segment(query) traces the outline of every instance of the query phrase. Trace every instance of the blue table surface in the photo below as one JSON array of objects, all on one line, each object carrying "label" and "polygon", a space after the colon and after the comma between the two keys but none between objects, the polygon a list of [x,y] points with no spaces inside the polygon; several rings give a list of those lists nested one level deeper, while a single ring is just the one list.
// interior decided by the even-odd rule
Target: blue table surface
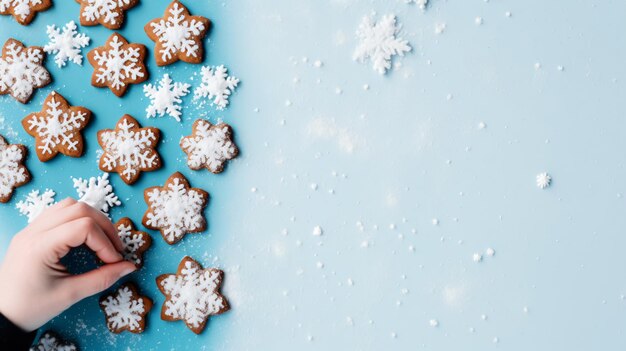
[{"label": "blue table surface", "polygon": [[[242,82],[224,112],[200,105],[185,97],[181,124],[170,118],[146,119],[142,86],[133,85],[122,99],[90,85],[91,66],[70,64],[60,70],[49,55],[46,64],[55,82],[36,92],[30,104],[22,105],[8,96],[0,97],[0,133],[14,143],[24,143],[32,151],[27,163],[34,181],[16,191],[13,201],[0,207],[0,258],[13,235],[27,224],[14,207],[30,190],[52,188],[59,199],[75,195],[70,177],[98,176],[96,131],[112,127],[123,114],[131,114],[145,126],[160,127],[163,137],[158,149],[164,161],[163,169],[145,174],[131,187],[112,174],[112,184],[124,205],[111,211],[113,219],[129,215],[138,225],[145,210],[143,189],[162,184],[176,170],[212,195],[206,215],[210,228],[171,246],[152,230],[154,241],[144,268],[129,278],[156,302],[144,334],[110,334],[95,296],[80,302],[45,326],[78,343],[82,350],[483,350],[614,350],[626,348],[625,209],[626,45],[620,34],[626,32],[626,1],[432,0],[425,12],[403,0],[259,0],[185,1],[191,12],[211,18],[214,26],[207,39],[205,65],[225,64]],[[233,310],[211,318],[203,334],[195,335],[181,322],[162,322],[159,309],[164,299],[155,285],[156,275],[174,272],[183,255],[190,255],[206,266],[225,270],[224,292]],[[32,153],[34,141],[19,125],[23,116],[40,109],[45,96],[56,89],[73,104],[92,109],[95,117],[86,130],[86,155],[78,159],[60,156],[43,164]],[[414,51],[394,62],[400,65],[383,76],[352,59],[358,24],[370,12],[395,14]],[[232,124],[241,153],[221,175],[189,170],[177,142],[199,117]],[[153,44],[143,30],[144,23],[162,15],[168,0],[146,0],[129,12],[122,33],[130,41],[148,45],[148,64],[153,84],[166,72],[175,80],[198,84],[200,66],[182,63],[157,68],[152,54]],[[38,15],[30,26],[20,26],[9,16],[0,16],[0,44],[11,36],[31,46],[47,44],[46,25],[78,21],[78,3],[56,0],[53,8]],[[79,28],[93,40],[86,51],[102,44],[113,31],[99,26]],[[553,176],[553,186],[541,191],[535,184],[535,175],[545,171]],[[482,253],[493,247],[495,255],[474,263],[473,253]],[[321,236],[311,235],[317,225],[324,229]]]}]

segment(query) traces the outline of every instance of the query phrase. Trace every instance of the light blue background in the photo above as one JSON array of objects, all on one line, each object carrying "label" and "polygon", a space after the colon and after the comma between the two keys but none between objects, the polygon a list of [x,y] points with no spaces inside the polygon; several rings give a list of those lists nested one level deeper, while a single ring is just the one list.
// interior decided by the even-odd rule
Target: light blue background
[{"label": "light blue background", "polygon": [[[113,219],[129,215],[138,225],[145,209],[143,188],[162,184],[173,171],[182,171],[193,185],[210,191],[209,230],[169,247],[155,231],[144,269],[130,277],[156,302],[144,335],[109,334],[95,296],[82,301],[48,326],[77,341],[83,350],[305,350],[312,349],[383,350],[488,350],[617,350],[626,348],[626,281],[624,276],[626,170],[624,160],[626,49],[622,35],[626,30],[626,3],[622,1],[589,1],[433,0],[425,13],[401,0],[266,0],[186,1],[192,13],[208,17],[215,23],[207,41],[206,65],[224,64],[243,81],[225,112],[199,107],[186,97],[182,124],[168,118],[146,120],[144,110],[148,103],[139,86],[132,86],[124,99],[90,85],[91,65],[56,68],[50,55],[46,63],[55,83],[37,92],[30,104],[22,105],[7,97],[0,98],[1,134],[32,149],[33,141],[18,124],[26,114],[39,110],[46,95],[55,88],[73,104],[88,107],[96,115],[86,131],[87,154],[79,160],[60,156],[44,165],[32,154],[28,162],[34,181],[18,190],[12,203],[0,206],[2,248],[27,222],[13,206],[32,189],[53,188],[60,198],[75,195],[69,175],[88,177],[98,175],[96,131],[112,127],[125,112],[162,131],[163,141],[159,147],[165,166],[129,187],[112,174],[113,185],[125,205],[112,211]],[[205,331],[197,337],[180,322],[163,322],[159,315],[163,298],[153,281],[158,274],[174,272],[184,254],[227,272],[223,291],[233,307],[229,313],[211,318]],[[367,65],[353,62],[354,33],[363,15],[397,13],[403,35],[414,48],[397,69],[381,77]],[[199,116],[232,124],[242,154],[219,175],[188,170],[177,142]],[[0,43],[13,36],[28,45],[46,44],[45,26],[78,19],[78,3],[57,0],[53,9],[40,14],[30,26],[22,27],[6,16],[0,17]],[[130,10],[122,34],[131,41],[154,47],[142,29],[146,22],[161,15],[169,1],[152,0]],[[201,67],[182,63],[158,69],[151,54],[148,60],[152,83],[167,71],[178,81],[192,79]],[[104,27],[83,27],[97,47],[113,32]],[[545,170],[555,178],[552,187],[542,191],[535,186],[535,175]],[[471,254],[494,247],[496,255],[475,264]],[[324,229],[321,238],[311,235],[316,224]],[[443,34],[434,34],[437,23],[447,24]]]}]

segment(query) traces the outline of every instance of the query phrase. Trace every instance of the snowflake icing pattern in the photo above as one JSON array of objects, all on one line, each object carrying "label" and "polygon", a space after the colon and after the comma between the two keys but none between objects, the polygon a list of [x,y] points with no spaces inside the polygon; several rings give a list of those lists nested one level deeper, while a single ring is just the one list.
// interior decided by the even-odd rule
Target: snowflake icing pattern
[{"label": "snowflake icing pattern", "polygon": [[160,131],[156,128],[142,128],[136,120],[129,115],[125,115],[118,122],[114,130],[106,129],[98,132],[98,140],[104,152],[100,159],[100,169],[106,172],[118,172],[123,180],[128,184],[134,183],[138,178],[141,171],[148,171],[160,168],[161,164],[160,156],[155,149],[160,137]]},{"label": "snowflake icing pattern", "polygon": [[183,175],[177,172],[172,175],[167,181],[164,187],[152,187],[145,190],[145,197],[148,204],[148,209],[144,216],[143,222],[146,227],[155,230],[160,230],[166,242],[171,245],[181,240],[185,234],[200,232],[206,228],[206,221],[203,216],[203,211],[209,199],[209,194],[202,189],[194,188],[190,188],[188,181]]},{"label": "snowflake icing pattern", "polygon": [[219,292],[223,279],[223,271],[214,268],[205,269],[197,262],[187,255],[180,263],[177,274],[165,274],[157,277],[157,286],[166,297],[162,310],[162,314],[175,320],[183,320],[188,327],[197,334],[203,330],[209,316],[223,313],[229,309],[228,302]]},{"label": "snowflake icing pattern", "polygon": [[44,46],[44,51],[50,54],[56,54],[55,61],[58,67],[64,67],[69,59],[75,64],[82,65],[83,57],[81,49],[89,45],[90,39],[89,37],[82,33],[77,33],[77,26],[74,21],[69,21],[64,27],[62,31],[54,25],[47,26],[47,34],[50,40],[48,44]]},{"label": "snowflake icing pattern", "polygon": [[208,121],[199,119],[194,123],[192,135],[185,137],[181,140],[180,145],[183,150],[188,156],[187,164],[191,169],[196,170],[205,167],[213,173],[219,173],[223,171],[225,162],[234,158],[238,155],[238,149],[232,139],[232,130],[230,126],[226,124],[213,125]]},{"label": "snowflake icing pattern", "polygon": [[48,9],[52,5],[51,0],[0,0],[0,13],[5,15],[12,14],[19,24],[26,25],[33,20],[36,13]]},{"label": "snowflake icing pattern", "polygon": [[83,107],[70,107],[67,101],[59,94],[53,91],[44,101],[44,106],[41,112],[30,114],[23,120],[22,124],[27,133],[36,138],[36,144],[37,154],[42,162],[48,161],[59,153],[74,157],[78,157],[82,155],[83,147],[83,139],[80,133],[90,120],[91,112]]},{"label": "snowflake icing pattern", "polygon": [[73,185],[77,192],[79,197],[79,201],[83,202],[100,211],[108,215],[109,209],[115,206],[120,206],[121,204],[120,200],[114,192],[112,187],[109,182],[108,173],[104,173],[102,176],[92,177],[87,180],[80,178],[73,178]]},{"label": "snowflake icing pattern", "polygon": [[0,60],[0,95],[9,94],[22,103],[25,103],[29,101],[35,89],[40,88],[50,83],[51,77],[49,73],[43,65],[45,53],[41,47],[26,47],[20,42],[14,39],[10,39],[5,42]]},{"label": "snowflake icing pattern", "polygon": [[28,218],[28,223],[32,222],[46,209],[54,204],[55,202],[54,198],[56,194],[53,190],[47,189],[40,195],[39,190],[34,190],[29,193],[24,200],[17,203],[16,206],[20,213]]},{"label": "snowflake icing pattern", "polygon": [[130,44],[120,35],[115,32],[107,41],[104,46],[93,49],[88,54],[88,58],[94,69],[92,80],[93,85],[99,87],[109,87],[113,93],[121,97],[126,91],[128,84],[140,83],[146,80],[148,76],[147,71],[143,62],[145,55],[146,47],[140,44]]},{"label": "snowflake icing pattern", "polygon": [[144,232],[136,230],[135,226],[130,219],[125,217],[119,220],[115,225],[118,235],[124,247],[124,253],[123,251],[124,260],[134,263],[139,269],[143,264],[143,253],[150,247],[152,240],[148,234]]},{"label": "snowflake icing pattern", "polygon": [[187,8],[176,0],[167,8],[164,18],[158,18],[150,22],[145,26],[145,30],[149,37],[156,42],[155,53],[157,56],[157,64],[161,66],[170,64],[180,59],[186,62],[197,63],[201,62],[203,50],[201,41],[209,27],[210,23],[207,18],[200,16],[190,16]]},{"label": "snowflake icing pattern", "polygon": [[9,201],[15,188],[25,184],[30,180],[30,174],[23,164],[26,154],[26,147],[21,145],[8,144],[4,138],[0,135],[0,202],[4,203]]},{"label": "snowflake icing pattern", "polygon": [[353,54],[353,60],[363,63],[369,58],[373,65],[373,69],[381,74],[385,74],[387,70],[391,68],[391,62],[392,56],[398,55],[403,56],[405,52],[410,52],[411,48],[407,40],[395,37],[401,28],[396,24],[396,19],[395,15],[389,15],[383,16],[381,20],[376,23],[372,15],[364,17],[356,33],[360,42]]},{"label": "snowflake icing pattern", "polygon": [[163,116],[167,114],[180,122],[182,97],[186,96],[189,92],[190,84],[185,83],[173,82],[168,74],[164,74],[158,85],[146,84],[144,87],[145,96],[152,101],[146,110],[148,118],[159,116]]},{"label": "snowflake icing pattern", "polygon": [[127,330],[134,333],[139,333],[143,331],[145,324],[145,317],[152,306],[152,301],[145,297],[141,296],[136,292],[136,288],[128,283],[119,288],[110,295],[105,296],[100,300],[100,305],[104,312],[107,321],[107,325],[110,330],[117,333],[123,330]]},{"label": "snowflake icing pattern", "polygon": [[229,97],[237,86],[240,80],[227,74],[227,68],[223,65],[215,67],[205,66],[201,70],[201,85],[194,90],[195,99],[206,98],[213,101],[211,101],[211,105],[215,105],[218,110],[223,110],[229,103]]},{"label": "snowflake icing pattern", "polygon": [[123,23],[124,17],[123,15],[124,11],[129,9],[137,4],[139,0],[77,0],[81,5],[80,19],[82,25],[93,26],[99,23],[110,29],[119,29]]},{"label": "snowflake icing pattern", "polygon": [[77,351],[77,347],[73,344],[68,342],[63,341],[59,336],[54,333],[50,332],[45,332],[41,337],[37,343],[28,350],[33,351]]}]

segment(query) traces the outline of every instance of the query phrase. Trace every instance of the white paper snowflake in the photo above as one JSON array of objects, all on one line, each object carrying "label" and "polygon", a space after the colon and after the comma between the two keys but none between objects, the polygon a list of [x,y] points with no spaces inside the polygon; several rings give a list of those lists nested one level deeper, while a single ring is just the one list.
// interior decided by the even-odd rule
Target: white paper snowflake
[{"label": "white paper snowflake", "polygon": [[114,192],[112,187],[109,182],[108,173],[104,173],[102,176],[92,177],[87,180],[80,178],[72,178],[74,187],[77,191],[79,197],[79,201],[86,203],[92,207],[101,211],[106,214],[108,214],[109,209],[114,206],[120,206],[121,204],[120,200]]},{"label": "white paper snowflake", "polygon": [[55,202],[54,198],[56,194],[53,190],[47,189],[40,195],[39,190],[33,190],[26,196],[25,200],[19,201],[16,205],[16,207],[22,215],[27,216],[29,223],[33,222],[43,211],[54,204]]},{"label": "white paper snowflake", "polygon": [[162,314],[177,320],[183,320],[187,326],[198,334],[206,323],[209,316],[224,312],[229,309],[227,300],[218,292],[222,283],[223,273],[218,269],[204,269],[194,260],[189,257],[185,257],[177,274],[168,274],[157,277],[158,288],[166,295],[166,300],[163,306]]},{"label": "white paper snowflake", "polygon": [[225,162],[236,157],[238,153],[238,149],[232,139],[232,129],[226,124],[213,125],[208,121],[199,119],[194,123],[192,135],[183,138],[180,144],[182,149],[188,156],[187,162],[190,168],[196,170],[205,167],[210,171],[214,173],[220,173],[224,168]]},{"label": "white paper snowflake", "polygon": [[114,330],[121,330],[126,329],[130,331],[137,331],[141,329],[141,323],[147,311],[144,302],[144,298],[138,296],[127,286],[123,286],[100,302],[106,317],[109,329]]},{"label": "white paper snowflake", "polygon": [[99,23],[106,24],[109,28],[114,29],[119,28],[123,20],[123,11],[135,6],[137,2],[136,0],[79,0],[82,6],[81,17],[90,25]]},{"label": "white paper snowflake", "polygon": [[58,337],[57,335],[50,332],[45,332],[41,337],[37,343],[28,350],[33,351],[77,351],[77,347],[71,343],[65,342]]},{"label": "white paper snowflake", "polygon": [[194,90],[195,99],[206,98],[213,101],[211,101],[211,105],[215,105],[218,110],[223,110],[229,103],[229,97],[237,86],[240,79],[227,75],[227,68],[223,65],[215,67],[207,66],[202,67],[201,72],[201,85]]},{"label": "white paper snowflake", "polygon": [[551,176],[547,173],[543,172],[545,173],[541,173],[536,176],[536,182],[538,187],[542,189],[544,189],[550,186],[552,180]]},{"label": "white paper snowflake", "polygon": [[186,8],[177,1],[168,8],[168,14],[162,18],[149,23],[152,32],[157,37],[158,43],[157,50],[160,55],[163,62],[171,62],[174,55],[181,53],[185,56],[191,58],[196,58],[201,54],[201,50],[199,37],[207,31],[206,18],[203,22],[199,16],[190,16]]},{"label": "white paper snowflake", "polygon": [[387,70],[391,68],[391,64],[392,56],[398,55],[403,57],[405,52],[411,52],[411,47],[407,40],[396,37],[400,29],[400,25],[396,25],[396,19],[395,15],[384,15],[380,21],[375,22],[373,15],[364,17],[356,33],[357,37],[360,42],[353,54],[353,60],[363,63],[368,59],[372,62],[374,70],[381,74],[385,74]]},{"label": "white paper snowflake", "polygon": [[91,39],[84,34],[77,32],[77,26],[74,21],[69,21],[64,27],[62,31],[54,25],[47,26],[47,34],[50,40],[48,44],[44,46],[44,51],[50,54],[56,54],[55,59],[55,63],[60,67],[64,67],[69,59],[76,64],[82,65],[83,57],[81,49],[89,45],[90,40]]},{"label": "white paper snowflake", "polygon": [[428,0],[405,0],[405,2],[409,4],[414,3],[419,6],[420,9],[425,10],[425,9],[428,4]]},{"label": "white paper snowflake", "polygon": [[144,85],[144,94],[152,101],[146,110],[148,118],[159,116],[164,116],[166,113],[177,121],[180,121],[182,97],[187,95],[189,92],[190,84],[185,83],[173,82],[168,74],[164,74],[157,87],[156,85],[148,84]]},{"label": "white paper snowflake", "polygon": [[190,188],[185,178],[180,173],[176,173],[169,178],[164,187],[154,187],[147,189],[145,195],[149,207],[144,218],[145,224],[148,228],[160,230],[165,240],[170,244],[176,243],[182,239],[185,234],[199,231],[206,227],[206,222],[203,216],[203,210],[208,200],[208,194],[200,189]]},{"label": "white paper snowflake", "polygon": [[0,135],[0,200],[4,202],[10,198],[12,193],[15,188],[26,183],[30,177],[23,163],[25,156],[25,149],[23,146],[8,144]]},{"label": "white paper snowflake", "polygon": [[16,40],[10,39],[4,45],[3,50],[3,54],[0,58],[0,94],[5,94],[9,93],[18,101],[25,103],[29,100],[35,89],[42,87],[48,84],[51,80],[49,72],[44,68],[43,63],[45,53],[40,47],[26,47],[20,42]]}]

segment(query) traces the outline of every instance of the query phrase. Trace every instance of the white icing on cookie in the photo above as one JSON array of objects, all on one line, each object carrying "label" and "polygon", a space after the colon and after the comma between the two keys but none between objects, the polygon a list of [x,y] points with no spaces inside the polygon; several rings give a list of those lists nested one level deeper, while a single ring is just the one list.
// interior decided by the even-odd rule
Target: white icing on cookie
[{"label": "white icing on cookie", "polygon": [[97,64],[95,70],[96,82],[110,86],[113,90],[120,89],[126,86],[126,79],[137,80],[145,76],[145,68],[141,59],[142,54],[139,47],[127,46],[122,50],[122,46],[130,45],[117,34],[114,34],[110,43],[111,49],[107,50],[103,47],[100,49],[94,49],[93,59]]},{"label": "white icing on cookie", "polygon": [[14,188],[26,182],[29,177],[26,169],[22,165],[25,156],[21,148],[17,145],[8,144],[0,135],[0,199],[8,197],[13,192]]},{"label": "white icing on cookie", "polygon": [[0,57],[0,94],[10,94],[17,100],[24,103],[29,100],[35,89],[42,87],[48,84],[51,80],[49,72],[44,68],[43,62],[45,54],[42,48],[36,47],[25,48],[20,42],[10,39],[5,42],[3,49],[3,56]]},{"label": "white icing on cookie", "polygon": [[118,11],[127,9],[135,5],[135,1],[131,0],[87,0],[81,2],[85,5],[80,15],[90,22],[100,22],[107,23],[111,25],[118,25],[123,19]]},{"label": "white icing on cookie", "polygon": [[190,168],[195,169],[199,169],[205,167],[214,173],[218,173],[222,171],[225,162],[232,159],[237,156],[238,150],[232,139],[231,131],[229,126],[225,124],[217,125],[213,125],[209,122],[205,120],[199,120],[194,123],[193,134],[181,140],[181,147],[188,156],[187,162]]},{"label": "white icing on cookie", "polygon": [[100,302],[103,307],[107,322],[109,328],[113,330],[120,329],[127,329],[131,331],[136,331],[141,329],[141,323],[144,318],[146,311],[142,296],[133,296],[133,291],[127,286],[123,286]]}]

